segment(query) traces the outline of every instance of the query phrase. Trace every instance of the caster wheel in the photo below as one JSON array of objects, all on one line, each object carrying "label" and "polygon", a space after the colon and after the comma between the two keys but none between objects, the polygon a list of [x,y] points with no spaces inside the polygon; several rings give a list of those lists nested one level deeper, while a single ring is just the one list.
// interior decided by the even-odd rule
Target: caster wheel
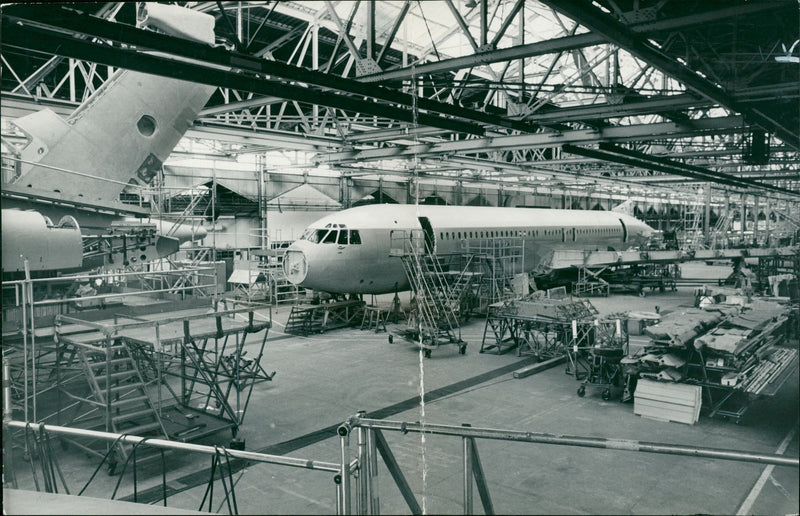
[{"label": "caster wheel", "polygon": [[602,396],[601,394],[603,400],[608,401],[611,397],[611,395],[610,390],[607,389],[602,392]]},{"label": "caster wheel", "polygon": [[577,395],[580,397],[584,397],[585,393],[585,387],[582,386],[577,389]]},{"label": "caster wheel", "polygon": [[459,348],[459,352],[461,355],[465,355],[466,351],[466,346],[460,346]]},{"label": "caster wheel", "polygon": [[430,358],[431,356],[431,350],[429,349],[425,349],[424,352],[424,357],[426,358]]},{"label": "caster wheel", "polygon": [[389,334],[391,335],[388,335],[388,341],[390,344],[393,343],[393,335]]}]

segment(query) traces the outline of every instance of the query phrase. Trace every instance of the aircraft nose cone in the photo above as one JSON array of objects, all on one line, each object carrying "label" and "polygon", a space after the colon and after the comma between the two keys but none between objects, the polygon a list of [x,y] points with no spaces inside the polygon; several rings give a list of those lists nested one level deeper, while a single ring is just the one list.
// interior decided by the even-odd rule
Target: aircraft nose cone
[{"label": "aircraft nose cone", "polygon": [[293,284],[298,285],[304,281],[307,275],[308,267],[306,257],[303,251],[295,249],[288,249],[285,254],[283,261],[284,272],[287,279]]}]

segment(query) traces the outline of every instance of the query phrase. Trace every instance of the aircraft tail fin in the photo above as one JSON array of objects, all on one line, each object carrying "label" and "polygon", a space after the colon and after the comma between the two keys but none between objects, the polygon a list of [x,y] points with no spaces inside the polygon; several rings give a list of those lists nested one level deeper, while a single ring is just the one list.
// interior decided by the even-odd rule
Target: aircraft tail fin
[{"label": "aircraft tail fin", "polygon": [[[47,109],[16,120],[15,124],[30,140],[20,153],[22,161],[21,172],[14,183],[34,189],[59,192],[63,197],[92,201],[115,202],[127,184],[145,185],[151,182],[171,152],[213,93],[214,87],[126,70],[119,70],[66,120]],[[155,27],[178,36],[195,35],[190,38],[213,45],[213,16],[182,8],[148,3],[140,13],[140,20],[155,22]],[[174,21],[172,28],[164,19],[171,17]],[[149,12],[155,8],[157,17]]]}]

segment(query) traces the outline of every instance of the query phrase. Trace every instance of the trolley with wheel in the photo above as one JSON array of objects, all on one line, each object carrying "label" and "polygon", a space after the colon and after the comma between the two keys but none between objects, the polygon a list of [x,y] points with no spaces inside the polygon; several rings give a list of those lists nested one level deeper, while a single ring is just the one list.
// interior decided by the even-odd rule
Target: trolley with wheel
[{"label": "trolley with wheel", "polygon": [[622,366],[619,364],[625,353],[624,348],[620,347],[594,347],[589,349],[588,371],[583,381],[577,390],[578,397],[584,397],[586,390],[586,386],[590,386],[602,388],[602,399],[607,401],[611,399],[611,388],[621,384],[622,376]]}]

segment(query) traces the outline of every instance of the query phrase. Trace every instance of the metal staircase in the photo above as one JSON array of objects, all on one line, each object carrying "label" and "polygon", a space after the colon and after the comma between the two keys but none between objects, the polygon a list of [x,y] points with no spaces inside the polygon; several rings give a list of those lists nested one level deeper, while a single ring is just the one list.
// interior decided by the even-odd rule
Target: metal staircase
[{"label": "metal staircase", "polygon": [[440,345],[450,343],[458,345],[460,353],[465,354],[466,344],[461,340],[459,319],[462,299],[471,286],[475,276],[470,270],[471,258],[467,260],[467,264],[461,271],[444,273],[439,257],[432,255],[424,240],[424,234],[420,229],[409,232],[399,230],[393,232],[391,254],[400,258],[416,300],[417,307],[416,328],[410,327],[407,336],[424,349],[425,356],[430,357],[431,351]]},{"label": "metal staircase", "polygon": [[[158,412],[154,407],[145,387],[145,383],[127,345],[123,343],[104,347],[75,345],[76,355],[84,371],[91,393],[91,398],[82,400],[98,407],[98,417],[77,422],[82,427],[145,437],[168,439],[168,435]],[[118,444],[116,450],[119,460],[126,461],[131,451],[131,445]],[[75,442],[77,446],[91,453],[100,454],[98,450],[90,444]],[[136,457],[140,460],[149,457]]]},{"label": "metal staircase", "polygon": [[313,310],[307,307],[295,305],[293,306],[286,323],[284,332],[290,334],[306,336],[312,333],[316,333],[320,331],[322,326],[322,321],[313,322]]},{"label": "metal staircase", "polygon": [[682,242],[680,248],[681,252],[687,252],[699,249],[702,246],[704,237],[702,229],[702,221],[704,214],[704,197],[699,189],[695,201],[688,205],[683,217],[682,228]]}]

